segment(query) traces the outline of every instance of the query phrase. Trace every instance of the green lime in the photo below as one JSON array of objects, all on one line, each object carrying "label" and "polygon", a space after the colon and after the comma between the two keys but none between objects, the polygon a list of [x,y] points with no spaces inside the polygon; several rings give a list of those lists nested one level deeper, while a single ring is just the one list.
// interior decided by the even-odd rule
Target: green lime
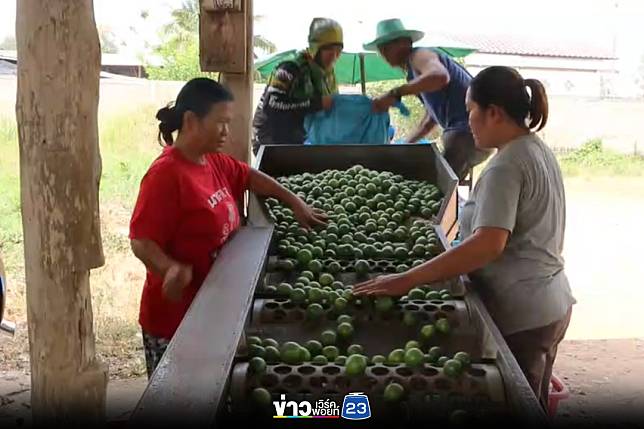
[{"label": "green lime", "polygon": [[278,294],[284,296],[290,296],[291,292],[292,292],[293,288],[290,284],[286,283],[282,283],[278,285],[277,290]]},{"label": "green lime", "polygon": [[309,285],[311,281],[308,277],[302,276],[301,276],[296,279],[296,284],[298,284]]},{"label": "green lime", "polygon": [[362,355],[364,351],[364,347],[358,344],[351,344],[347,349],[347,353],[349,356],[357,354]]},{"label": "green lime", "polygon": [[321,333],[321,343],[325,346],[332,345],[336,344],[337,339],[337,335],[335,331],[331,330],[327,330]]},{"label": "green lime", "polygon": [[439,292],[435,291],[429,291],[426,296],[426,299],[429,300],[441,300],[441,295]]},{"label": "green lime", "polygon": [[310,340],[306,342],[305,346],[312,356],[316,356],[321,354],[323,349],[322,345],[319,341],[315,340]]},{"label": "green lime", "polygon": [[346,375],[350,377],[360,376],[364,375],[367,365],[367,359],[364,355],[355,354],[348,357],[345,364],[346,369],[345,370]]},{"label": "green lime", "polygon": [[404,361],[407,366],[414,368],[418,367],[422,365],[424,360],[424,355],[422,351],[418,348],[409,348],[405,353]]},{"label": "green lime", "polygon": [[437,359],[436,364],[439,367],[443,367],[447,361],[448,362],[450,359],[446,356],[442,356]]},{"label": "green lime", "polygon": [[323,300],[323,292],[322,290],[318,288],[312,287],[308,292],[308,298],[311,303],[321,303]]},{"label": "green lime", "polygon": [[338,290],[338,291],[344,288],[344,284],[340,281],[334,281],[331,285],[332,288]]},{"label": "green lime", "polygon": [[291,301],[296,304],[301,304],[305,302],[307,297],[307,293],[303,290],[305,289],[298,288],[292,290],[290,297]]},{"label": "green lime", "polygon": [[449,424],[453,426],[457,426],[464,427],[467,425],[470,420],[469,414],[464,410],[455,410],[450,414],[449,419]]},{"label": "green lime", "polygon": [[332,274],[324,273],[320,275],[319,282],[322,286],[327,286],[331,285],[334,281],[335,280]]},{"label": "green lime", "polygon": [[384,391],[384,398],[386,402],[397,402],[401,400],[404,394],[404,390],[403,386],[395,382],[388,384]]},{"label": "green lime", "polygon": [[443,334],[448,334],[450,331],[450,325],[447,319],[443,318],[442,318],[435,322],[437,331]]},{"label": "green lime", "polygon": [[470,356],[468,353],[464,352],[459,352],[454,355],[453,359],[457,360],[461,362],[463,366],[463,368],[467,368],[471,365],[472,361]]},{"label": "green lime", "polygon": [[391,351],[387,359],[387,362],[393,364],[400,364],[404,362],[405,355],[405,351],[402,349],[398,349]]},{"label": "green lime", "polygon": [[455,378],[461,375],[463,369],[463,365],[460,360],[453,359],[449,359],[444,363],[443,367],[443,371],[445,375],[451,378]]},{"label": "green lime", "polygon": [[436,329],[434,325],[430,324],[429,324],[422,327],[420,332],[420,336],[422,340],[426,342],[430,340],[435,335]]},{"label": "green lime", "polygon": [[354,268],[356,272],[359,276],[364,276],[368,274],[370,269],[369,264],[367,261],[363,260],[357,260],[354,265]]},{"label": "green lime", "polygon": [[260,357],[264,358],[266,354],[265,348],[262,346],[254,344],[248,346],[248,351],[250,356],[253,357]]},{"label": "green lime", "polygon": [[309,319],[313,321],[318,320],[323,317],[324,313],[325,313],[324,309],[321,304],[317,303],[311,303],[307,308],[307,315]]},{"label": "green lime", "polygon": [[341,272],[342,271],[342,267],[341,266],[337,261],[333,261],[328,264],[327,269],[331,274],[337,274]]},{"label": "green lime", "polygon": [[422,289],[418,288],[414,288],[409,292],[407,296],[408,296],[409,300],[424,300],[426,296],[425,292]]},{"label": "green lime", "polygon": [[346,340],[347,339],[351,338],[354,332],[354,326],[349,323],[342,323],[338,325],[337,332],[337,333],[339,337]]},{"label": "green lime", "polygon": [[297,252],[297,259],[301,266],[302,266],[306,267],[313,258],[313,255],[311,251],[306,249],[302,249]]},{"label": "green lime", "polygon": [[273,364],[279,363],[280,359],[281,359],[280,355],[280,351],[278,350],[277,346],[267,346],[265,349],[265,358],[266,362]]},{"label": "green lime", "polygon": [[348,315],[340,315],[337,319],[338,326],[339,325],[343,323],[347,323],[352,324],[354,318]]},{"label": "green lime", "polygon": [[302,271],[300,274],[301,277],[305,277],[306,278],[310,281],[314,280],[315,276],[313,272],[306,270],[307,271]]},{"label": "green lime", "polygon": [[315,365],[323,366],[328,364],[328,359],[323,355],[318,355],[314,357],[313,356],[312,363]]},{"label": "green lime", "polygon": [[340,353],[338,348],[335,346],[327,346],[323,348],[323,354],[328,360],[329,361],[333,361],[338,357]]},{"label": "green lime", "polygon": [[307,348],[303,347],[300,348],[301,358],[302,362],[307,362],[311,361],[311,354]]},{"label": "green lime", "polygon": [[316,259],[313,260],[312,260],[308,263],[308,267],[311,272],[319,274],[322,270],[323,266],[322,262]]},{"label": "green lime", "polygon": [[348,356],[341,355],[337,357],[334,362],[337,365],[342,366],[346,365],[347,357]]},{"label": "green lime", "polygon": [[405,350],[408,350],[414,348],[419,348],[421,347],[418,341],[412,340],[410,341],[408,341],[405,346]]},{"label": "green lime", "polygon": [[255,388],[252,392],[251,396],[252,396],[254,402],[259,405],[263,406],[267,406],[271,404],[271,399],[272,401],[271,395],[267,389],[263,388]]},{"label": "green lime", "polygon": [[246,342],[248,346],[252,345],[256,345],[260,346],[263,345],[262,339],[256,336],[249,336],[248,338],[247,336]]},{"label": "green lime", "polygon": [[280,356],[282,361],[287,364],[294,365],[301,364],[302,353],[301,352],[301,346],[294,342],[285,342],[280,349]]},{"label": "green lime", "polygon": [[411,327],[415,326],[418,322],[417,314],[411,311],[407,311],[404,313],[403,320],[403,324],[406,326]]},{"label": "green lime", "polygon": [[386,313],[390,311],[393,307],[394,305],[394,301],[392,297],[386,296],[384,297],[378,297],[375,302],[375,306],[376,310],[377,311],[381,313]]},{"label": "green lime", "polygon": [[266,362],[263,358],[259,357],[253,357],[249,362],[249,366],[251,370],[254,374],[263,374],[266,370]]},{"label": "green lime", "polygon": [[375,364],[382,364],[386,363],[387,359],[385,356],[381,355],[376,355],[372,357],[372,363]]},{"label": "green lime", "polygon": [[275,339],[269,338],[263,340],[262,345],[265,347],[271,346],[275,347],[279,347],[279,344]]}]

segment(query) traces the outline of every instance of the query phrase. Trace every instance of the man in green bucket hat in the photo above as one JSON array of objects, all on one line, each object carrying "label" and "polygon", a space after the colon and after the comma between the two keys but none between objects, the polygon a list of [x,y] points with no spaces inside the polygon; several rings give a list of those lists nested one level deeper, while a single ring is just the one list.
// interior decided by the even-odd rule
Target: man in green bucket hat
[{"label": "man in green bucket hat", "polygon": [[373,100],[375,111],[386,111],[404,96],[413,95],[419,97],[426,110],[426,115],[415,131],[406,139],[410,143],[415,143],[430,132],[438,124],[442,129],[443,155],[461,181],[472,167],[482,162],[490,155],[492,151],[476,148],[468,122],[468,115],[465,105],[465,94],[472,77],[462,66],[440,51],[429,48],[414,47],[412,44],[424,38],[424,33],[416,30],[406,29],[400,19],[389,19],[378,22],[375,39],[363,45],[365,50],[378,51],[391,66],[400,68],[406,73],[407,83],[393,89]]},{"label": "man in green bucket hat", "polygon": [[306,115],[323,109],[328,110],[332,107],[332,95],[338,92],[334,66],[343,49],[343,32],[338,22],[327,18],[314,18],[310,24],[308,40],[309,48],[299,52],[296,58],[279,64],[272,74],[256,110],[253,122],[253,152],[256,154],[261,144],[303,144],[306,138],[303,122]]}]

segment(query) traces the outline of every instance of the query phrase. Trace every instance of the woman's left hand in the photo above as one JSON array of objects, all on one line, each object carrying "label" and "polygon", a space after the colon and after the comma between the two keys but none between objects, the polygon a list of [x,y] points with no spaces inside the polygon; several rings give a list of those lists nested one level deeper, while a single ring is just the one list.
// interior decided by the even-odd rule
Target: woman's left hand
[{"label": "woman's left hand", "polygon": [[326,225],[328,217],[323,211],[316,208],[312,208],[300,199],[292,208],[294,216],[302,227],[309,229],[318,226],[322,226]]},{"label": "woman's left hand", "polygon": [[353,289],[353,294],[358,296],[363,295],[377,295],[400,296],[406,295],[414,286],[409,280],[405,273],[394,274],[377,277],[368,281],[356,285]]}]

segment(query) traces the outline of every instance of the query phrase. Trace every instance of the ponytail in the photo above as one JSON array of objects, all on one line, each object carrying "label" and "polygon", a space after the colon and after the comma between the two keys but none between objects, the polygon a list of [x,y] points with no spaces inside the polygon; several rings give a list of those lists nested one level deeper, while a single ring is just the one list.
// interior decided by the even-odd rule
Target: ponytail
[{"label": "ponytail", "polygon": [[158,142],[163,146],[170,146],[174,143],[173,132],[181,130],[183,112],[178,112],[176,106],[171,106],[169,105],[162,108],[157,112],[156,117],[160,122],[159,125]]},{"label": "ponytail", "polygon": [[531,95],[530,93],[529,123],[528,128],[534,131],[539,131],[545,127],[548,119],[548,102],[544,86],[539,80],[533,79],[525,79],[525,85],[530,89]]},{"label": "ponytail", "polygon": [[512,120],[521,127],[534,131],[539,131],[545,127],[548,117],[548,101],[544,86],[541,82],[535,79],[528,79],[524,80],[517,70],[503,66],[492,66],[481,71],[470,83],[470,95],[473,101],[486,110],[490,105],[495,105],[503,109]]}]

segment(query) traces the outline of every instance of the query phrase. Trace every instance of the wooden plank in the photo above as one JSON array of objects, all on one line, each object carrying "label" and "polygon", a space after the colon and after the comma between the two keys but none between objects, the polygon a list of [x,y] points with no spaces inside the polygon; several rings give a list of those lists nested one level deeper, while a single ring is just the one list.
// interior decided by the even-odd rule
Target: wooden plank
[{"label": "wooden plank", "polygon": [[467,296],[468,306],[473,310],[473,316],[480,318],[490,337],[488,341],[493,341],[498,349],[496,357],[496,361],[503,377],[508,402],[515,416],[525,425],[531,427],[548,427],[549,422],[547,417],[517,362],[505,341],[501,333],[488,312],[475,286],[469,283],[467,287]]},{"label": "wooden plank", "polygon": [[208,12],[220,12],[225,11],[238,12],[242,12],[242,0],[201,0],[201,10]]},{"label": "wooden plank", "polygon": [[253,54],[253,29],[252,0],[243,0],[245,22],[243,27],[238,23],[235,31],[238,38],[242,39],[244,34],[246,38],[246,43],[245,47],[248,60],[242,74],[232,73],[223,73],[221,81],[228,86],[235,96],[235,113],[231,126],[232,144],[228,152],[230,155],[241,161],[249,163],[251,158],[251,150],[250,146],[251,136],[251,129],[253,98],[253,66],[252,62]]},{"label": "wooden plank", "polygon": [[242,227],[220,253],[152,377],[129,422],[131,427],[147,427],[155,423],[164,427],[172,424],[181,427],[212,427],[218,410],[225,398],[226,386],[236,352],[252,302],[255,287],[260,279],[272,232],[272,227]]},{"label": "wooden plank", "polygon": [[252,52],[250,58],[247,54],[247,47],[249,40],[252,48],[252,35],[250,39],[246,37],[248,33],[246,16],[251,8],[246,6],[251,4],[253,0],[242,0],[244,12],[237,12],[229,10],[210,12],[203,9],[203,2],[200,17],[200,64],[203,71],[245,74],[248,67],[248,62],[252,63]]}]

